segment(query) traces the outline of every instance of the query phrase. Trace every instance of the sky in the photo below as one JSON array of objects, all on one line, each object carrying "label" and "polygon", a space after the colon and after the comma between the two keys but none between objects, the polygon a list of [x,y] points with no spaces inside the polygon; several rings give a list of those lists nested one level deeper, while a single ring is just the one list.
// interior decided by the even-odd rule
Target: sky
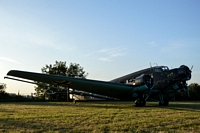
[{"label": "sky", "polygon": [[176,68],[184,64],[191,68],[193,65],[192,74],[192,78],[188,83],[200,83],[200,26],[200,0],[133,0],[0,0],[0,83],[5,83],[7,86],[6,92],[14,93],[27,94],[34,93],[34,85],[4,78],[9,70],[21,70],[41,73],[41,68],[48,64],[55,64],[55,61],[65,61],[68,65],[71,63],[77,63],[81,65],[88,74],[88,79],[93,79],[97,80],[108,81],[116,78],[148,67],[158,65],[168,66],[170,68]]}]

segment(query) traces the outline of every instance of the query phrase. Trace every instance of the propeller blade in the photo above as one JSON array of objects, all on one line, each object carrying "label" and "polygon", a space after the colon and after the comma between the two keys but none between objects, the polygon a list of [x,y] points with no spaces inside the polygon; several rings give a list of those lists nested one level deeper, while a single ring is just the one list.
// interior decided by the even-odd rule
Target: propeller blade
[{"label": "propeller blade", "polygon": [[188,85],[185,81],[184,83],[184,87],[187,93],[188,97],[190,97],[190,95],[189,90],[187,85]]},{"label": "propeller blade", "polygon": [[148,95],[152,94],[151,93],[151,88],[149,86],[148,91]]},{"label": "propeller blade", "polygon": [[183,84],[182,85],[183,89],[187,92],[187,96],[190,97],[189,89],[188,88],[186,81],[181,83]]},{"label": "propeller blade", "polygon": [[193,65],[190,70],[192,71],[193,67]]},{"label": "propeller blade", "polygon": [[190,96],[190,95],[187,85],[186,86],[186,91],[189,98]]}]

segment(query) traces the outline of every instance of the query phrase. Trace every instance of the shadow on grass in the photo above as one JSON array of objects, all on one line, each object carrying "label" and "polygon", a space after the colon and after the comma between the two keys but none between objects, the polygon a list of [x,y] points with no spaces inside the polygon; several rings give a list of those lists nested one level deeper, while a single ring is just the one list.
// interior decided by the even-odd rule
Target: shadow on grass
[{"label": "shadow on grass", "polygon": [[79,101],[77,102],[76,103],[76,104],[72,102],[10,102],[0,103],[3,104],[17,105],[21,106],[19,105],[34,106],[57,106],[61,107],[59,106],[66,107],[73,107],[77,108],[76,107],[80,108],[81,107],[95,108],[99,108],[116,109],[133,108],[133,109],[136,108],[142,108],[142,109],[146,107],[157,107],[159,106],[152,105],[148,105],[144,107],[135,107],[135,103],[132,101]]},{"label": "shadow on grass", "polygon": [[81,101],[78,101],[76,104],[72,102],[13,102],[7,103],[9,102],[1,103],[2,104],[9,104],[11,105],[12,104],[21,106],[20,105],[34,106],[32,105],[37,106],[54,106],[71,107],[80,107],[78,108],[82,107],[97,108],[119,108],[117,109],[122,108],[129,108],[134,107],[134,103],[132,102],[127,102],[111,101],[113,102],[109,101],[108,102],[102,101],[104,102],[98,101],[87,101],[89,102],[83,101],[85,102]]},{"label": "shadow on grass", "polygon": [[165,107],[165,108],[177,110],[181,110],[192,111],[200,111],[200,102],[194,101],[196,102],[185,102],[181,101],[183,102],[171,102],[169,106]]},{"label": "shadow on grass", "polygon": [[200,102],[171,102],[170,101],[169,106],[160,106],[159,107],[158,102],[147,102],[146,106],[142,107],[136,107],[133,101],[86,101],[79,101],[75,104],[72,102],[15,102],[7,103],[9,102],[1,103],[2,104],[7,104],[24,105],[28,105],[33,106],[31,105],[42,106],[57,106],[70,107],[81,107],[98,108],[103,108],[118,109],[131,108],[135,109],[156,108],[165,108],[179,110],[191,110],[200,111]]}]

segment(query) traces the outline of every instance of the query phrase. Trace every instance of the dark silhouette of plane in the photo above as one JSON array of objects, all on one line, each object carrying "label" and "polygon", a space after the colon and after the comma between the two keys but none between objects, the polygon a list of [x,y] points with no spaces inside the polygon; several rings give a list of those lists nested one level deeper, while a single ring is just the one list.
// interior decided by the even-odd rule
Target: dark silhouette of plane
[{"label": "dark silhouette of plane", "polygon": [[[105,81],[91,80],[89,79],[75,78],[63,76],[46,74],[14,70],[9,71],[6,78],[20,81],[24,81],[23,80],[12,78],[14,77],[31,80],[45,83],[56,86],[61,86],[71,88],[82,91],[91,93],[110,97],[115,98],[122,100],[135,100],[136,106],[145,106],[147,99],[152,98],[157,98],[160,106],[167,106],[169,103],[169,98],[172,97],[175,92],[183,91],[187,91],[189,97],[189,94],[186,81],[191,79],[191,71],[186,65],[182,65],[178,68],[170,69],[166,66],[156,66],[141,70],[115,79],[107,82]],[[30,83],[32,82],[27,82]]]}]

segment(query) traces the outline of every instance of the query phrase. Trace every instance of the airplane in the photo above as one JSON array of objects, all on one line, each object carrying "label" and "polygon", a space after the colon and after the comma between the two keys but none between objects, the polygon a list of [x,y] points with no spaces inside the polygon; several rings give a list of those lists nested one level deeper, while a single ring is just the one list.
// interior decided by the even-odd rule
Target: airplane
[{"label": "airplane", "polygon": [[[105,96],[115,98],[121,100],[135,100],[135,106],[145,106],[148,98],[155,97],[158,99],[160,106],[166,106],[170,103],[168,99],[172,97],[175,92],[187,91],[189,97],[189,93],[186,81],[190,80],[192,71],[190,70],[188,66],[182,65],[178,68],[170,69],[166,66],[157,66],[151,67],[141,70],[135,72],[109,81],[103,81],[87,79],[79,78],[68,77],[66,76],[54,75],[39,73],[25,71],[15,70],[10,70],[4,78],[16,80],[20,81],[29,80],[45,83],[56,86],[61,86],[77,90],[86,92]],[[26,81],[25,82],[31,83],[32,82]],[[17,78],[12,77],[18,77]]]}]

